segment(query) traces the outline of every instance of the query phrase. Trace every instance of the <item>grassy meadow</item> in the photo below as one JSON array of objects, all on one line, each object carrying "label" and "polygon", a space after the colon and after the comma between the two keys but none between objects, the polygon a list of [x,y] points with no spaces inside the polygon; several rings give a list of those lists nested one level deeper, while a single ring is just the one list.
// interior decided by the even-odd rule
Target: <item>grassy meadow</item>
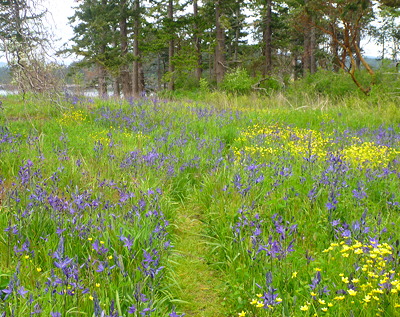
[{"label": "grassy meadow", "polygon": [[56,103],[34,98],[22,101],[20,96],[3,97],[0,114],[0,316],[96,316],[213,316],[400,316],[400,110],[398,97],[381,101],[379,94],[338,100],[326,97],[307,97],[306,93],[290,97],[277,94],[265,98],[206,93],[202,102],[181,96],[177,102],[154,98],[123,101],[67,96]]}]

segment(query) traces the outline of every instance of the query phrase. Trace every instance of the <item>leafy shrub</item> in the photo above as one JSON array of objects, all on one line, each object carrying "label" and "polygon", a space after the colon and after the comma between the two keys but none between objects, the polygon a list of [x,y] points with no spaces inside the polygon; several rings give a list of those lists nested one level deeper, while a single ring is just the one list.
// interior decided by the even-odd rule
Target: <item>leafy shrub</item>
[{"label": "leafy shrub", "polygon": [[208,81],[204,78],[201,78],[199,82],[200,90],[202,93],[206,93],[210,91],[209,85]]},{"label": "leafy shrub", "polygon": [[[294,93],[298,93],[300,91],[314,95],[323,95],[331,97],[342,97],[349,94],[359,93],[359,90],[351,78],[350,75],[343,71],[337,72],[337,73],[329,71],[324,70],[320,70],[314,74],[308,75],[303,78],[296,81],[290,86],[289,91]],[[367,77],[362,72],[358,72],[356,76],[361,77],[362,82],[363,77]]]},{"label": "leafy shrub", "polygon": [[177,73],[175,79],[175,86],[177,89],[188,90],[193,90],[198,88],[199,87],[199,83],[195,77],[192,74],[188,73],[180,73],[182,74]]},{"label": "leafy shrub", "polygon": [[256,81],[251,77],[249,75],[244,69],[238,68],[232,72],[226,74],[225,78],[221,85],[222,89],[229,93],[239,94],[243,94],[250,93],[252,89],[252,86]]}]

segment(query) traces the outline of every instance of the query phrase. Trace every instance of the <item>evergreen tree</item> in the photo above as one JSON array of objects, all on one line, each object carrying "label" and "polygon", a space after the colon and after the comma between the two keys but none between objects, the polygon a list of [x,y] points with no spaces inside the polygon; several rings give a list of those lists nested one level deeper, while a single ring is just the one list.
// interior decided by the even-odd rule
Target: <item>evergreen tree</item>
[{"label": "evergreen tree", "polygon": [[107,74],[110,73],[118,74],[121,66],[120,49],[115,45],[117,34],[115,27],[118,23],[119,9],[116,1],[110,0],[83,0],[76,9],[74,15],[70,18],[70,22],[73,26],[74,31],[73,44],[69,51],[83,58],[78,64],[80,67],[89,67],[94,66],[97,71],[98,87],[100,96],[107,95]]}]

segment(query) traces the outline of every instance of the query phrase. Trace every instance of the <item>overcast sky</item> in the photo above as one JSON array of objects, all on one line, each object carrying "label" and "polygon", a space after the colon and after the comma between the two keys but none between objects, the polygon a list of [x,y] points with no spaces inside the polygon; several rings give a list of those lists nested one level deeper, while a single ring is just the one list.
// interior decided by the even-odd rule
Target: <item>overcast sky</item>
[{"label": "overcast sky", "polygon": [[[68,18],[74,14],[74,10],[73,7],[77,5],[76,0],[43,0],[43,6],[48,9],[50,13],[47,18],[47,22],[49,27],[53,32],[56,38],[60,39],[53,47],[55,50],[61,47],[62,44],[67,42],[73,35],[72,29],[68,23]],[[363,46],[365,51],[365,55],[372,56],[379,56],[379,48],[371,41],[364,41]],[[67,58],[66,57],[62,58],[57,58],[57,62],[68,64],[75,60],[71,57]],[[0,58],[0,61],[5,61],[4,58]]]},{"label": "overcast sky", "polygon": [[[68,23],[68,17],[71,17],[74,13],[73,7],[77,5],[75,0],[44,0],[43,5],[48,9],[49,13],[47,18],[49,25],[50,29],[53,31],[55,38],[59,40],[56,45],[58,47],[62,45],[66,42],[73,37],[73,33],[72,29]],[[74,60],[71,58],[56,58],[59,62],[67,64],[71,63]]]}]

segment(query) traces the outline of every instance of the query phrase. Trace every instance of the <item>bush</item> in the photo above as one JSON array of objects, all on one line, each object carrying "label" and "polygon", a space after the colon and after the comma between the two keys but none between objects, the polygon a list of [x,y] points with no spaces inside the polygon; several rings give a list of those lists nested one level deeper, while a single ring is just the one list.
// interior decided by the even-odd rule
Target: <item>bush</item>
[{"label": "bush", "polygon": [[246,94],[251,92],[252,87],[255,83],[255,79],[249,76],[245,69],[238,68],[237,69],[227,74],[226,75],[221,85],[222,89],[229,93],[240,94]]},{"label": "bush", "polygon": [[[331,71],[324,70],[320,70],[314,74],[305,77],[296,81],[290,86],[289,91],[296,93],[300,91],[305,92],[311,95],[323,95],[329,97],[343,97],[349,94],[359,93],[360,92],[348,73],[341,71],[336,73]],[[364,74],[360,72],[356,75],[362,78]]]}]

